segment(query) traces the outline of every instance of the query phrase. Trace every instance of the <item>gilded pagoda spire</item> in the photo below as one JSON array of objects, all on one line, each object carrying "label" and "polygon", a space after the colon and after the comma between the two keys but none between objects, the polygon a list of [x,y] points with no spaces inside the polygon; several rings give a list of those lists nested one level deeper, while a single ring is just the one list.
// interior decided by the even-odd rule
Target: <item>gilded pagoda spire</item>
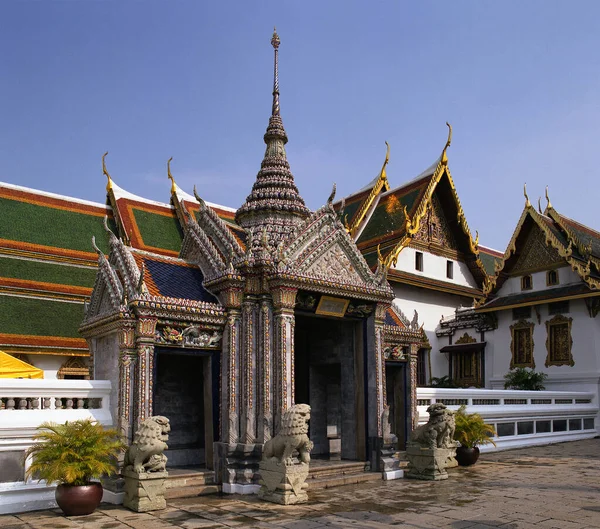
[{"label": "gilded pagoda spire", "polygon": [[286,156],[285,145],[288,140],[280,114],[278,67],[278,51],[281,41],[275,30],[271,40],[274,51],[274,71],[272,111],[264,138],[266,149],[261,165],[251,192],[244,203],[236,212],[236,221],[245,228],[261,234],[265,227],[270,246],[275,247],[285,235],[306,218],[310,213],[298,191]]}]

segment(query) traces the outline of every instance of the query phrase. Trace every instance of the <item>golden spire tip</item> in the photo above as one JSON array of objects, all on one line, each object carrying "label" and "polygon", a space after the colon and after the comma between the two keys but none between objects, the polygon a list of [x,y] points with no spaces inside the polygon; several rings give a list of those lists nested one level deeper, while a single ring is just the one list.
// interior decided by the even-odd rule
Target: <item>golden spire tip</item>
[{"label": "golden spire tip", "polygon": [[176,184],[174,179],[171,173],[170,166],[170,162],[174,159],[171,156],[167,162],[167,167],[168,177],[171,181],[172,185],[171,186],[171,194],[175,194],[176,192]]},{"label": "golden spire tip", "polygon": [[526,198],[526,202],[525,206],[527,207],[531,207],[531,204],[529,198],[527,194],[526,186],[526,182],[524,185],[524,197]]},{"label": "golden spire tip", "polygon": [[550,209],[552,208],[553,210],[553,207],[550,201],[549,197],[548,186],[546,186],[545,191],[545,195],[547,202],[547,208]]},{"label": "golden spire tip", "polygon": [[106,168],[105,159],[108,154],[108,150],[103,154],[102,159],[102,167],[103,173],[107,178],[107,182],[106,191],[109,192],[112,188],[112,181],[111,176]]}]

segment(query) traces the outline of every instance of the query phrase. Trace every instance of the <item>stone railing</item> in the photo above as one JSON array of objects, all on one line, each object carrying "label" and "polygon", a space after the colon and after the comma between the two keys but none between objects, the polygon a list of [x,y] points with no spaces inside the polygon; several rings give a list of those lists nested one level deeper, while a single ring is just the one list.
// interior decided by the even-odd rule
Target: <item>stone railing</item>
[{"label": "stone railing", "polygon": [[506,390],[423,388],[417,388],[417,407],[419,415],[419,422],[426,422],[428,418],[426,410],[429,405],[435,402],[443,403],[451,409],[456,409],[463,404],[467,406],[467,413],[479,413],[486,421],[495,427],[497,434],[494,438],[498,448],[489,445],[481,446],[481,451],[486,451],[588,438],[598,435],[596,424],[599,408],[596,394],[591,392],[551,391],[528,391]]},{"label": "stone railing", "polygon": [[25,481],[25,470],[29,462],[23,459],[25,450],[32,445],[38,426],[45,422],[63,423],[69,421],[89,418],[108,427],[113,425],[110,402],[111,382],[102,380],[70,380],[0,379],[0,514],[54,507],[54,488],[35,481]]}]

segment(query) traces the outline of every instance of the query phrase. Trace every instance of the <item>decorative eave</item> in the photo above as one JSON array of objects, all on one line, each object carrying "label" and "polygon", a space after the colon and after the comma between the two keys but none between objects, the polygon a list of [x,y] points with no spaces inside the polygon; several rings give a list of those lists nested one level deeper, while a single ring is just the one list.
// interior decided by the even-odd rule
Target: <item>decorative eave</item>
[{"label": "decorative eave", "polygon": [[566,248],[563,244],[549,228],[543,218],[545,216],[554,222],[558,215],[551,206],[546,209],[547,215],[540,213],[534,208],[529,200],[524,186],[525,206],[504,254],[501,262],[496,264],[496,274],[490,278],[483,291],[486,298],[498,291],[509,276],[505,269],[508,261],[517,250],[516,243],[525,223],[528,218],[532,219],[544,234],[546,244],[554,248],[565,261],[581,278],[590,288],[595,289],[600,288],[600,279],[590,276],[591,270],[591,260],[586,261],[574,255],[573,250],[577,248],[575,239],[571,236],[569,231],[563,229],[561,224],[556,222],[566,234],[570,241]]},{"label": "decorative eave", "polygon": [[388,142],[386,141],[387,150],[384,162],[378,177],[374,185],[369,194],[363,202],[351,221],[346,228],[349,232],[353,240],[357,240],[359,233],[359,229],[365,219],[366,215],[373,207],[376,199],[382,191],[387,191],[391,188],[387,179],[386,168],[389,161],[390,148]]}]

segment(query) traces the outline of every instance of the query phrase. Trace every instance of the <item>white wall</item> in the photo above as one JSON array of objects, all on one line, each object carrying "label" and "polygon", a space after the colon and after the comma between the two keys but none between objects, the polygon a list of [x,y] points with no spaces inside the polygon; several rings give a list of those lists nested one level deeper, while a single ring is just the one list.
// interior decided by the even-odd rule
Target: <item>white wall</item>
[{"label": "white wall", "polygon": [[[398,261],[394,269],[446,282],[452,284],[477,288],[477,284],[473,278],[471,272],[466,264],[455,260],[450,260],[454,263],[453,270],[453,279],[447,279],[447,263],[450,259],[427,252],[413,249],[409,247],[402,250],[398,258]],[[423,255],[423,271],[421,272],[415,269],[415,253],[420,251]]]},{"label": "white wall", "polygon": [[426,333],[432,347],[431,352],[431,376],[440,377],[448,374],[448,361],[445,354],[439,352],[440,348],[448,344],[448,337],[437,338],[435,331],[442,317],[452,315],[457,307],[472,305],[472,299],[456,295],[408,285],[392,284],[395,295],[395,303],[410,321],[416,309],[418,313],[418,321]]},{"label": "white wall", "polygon": [[[537,291],[561,287],[570,284],[582,282],[580,276],[568,266],[556,269],[559,277],[559,285],[546,286],[546,281],[547,271],[542,271],[531,274],[532,278],[532,289],[525,291],[526,292]],[[521,288],[521,275],[514,277],[509,277],[498,291],[498,297],[519,293],[523,292]]]},{"label": "white wall", "polygon": [[28,358],[31,364],[40,369],[44,370],[44,379],[52,380],[57,379],[57,373],[61,366],[68,358],[67,356],[55,355],[28,355]]},{"label": "white wall", "polygon": [[[527,320],[535,324],[533,337],[534,341],[533,355],[536,371],[543,372],[549,376],[545,385],[547,389],[575,391],[598,391],[598,383],[600,375],[600,317],[590,318],[584,299],[569,300],[569,313],[565,313],[564,316],[573,318],[571,335],[573,340],[572,352],[575,366],[553,366],[545,367],[547,353],[546,344],[547,332],[545,322],[554,317],[549,315],[548,304],[537,305],[540,316],[539,322],[534,306],[532,309],[532,317]],[[492,387],[497,388],[503,387],[503,378],[509,369],[511,357],[510,345],[511,341],[511,335],[510,326],[517,322],[512,319],[512,310],[505,310],[497,313],[498,317],[498,328],[494,333],[494,346]]]}]

